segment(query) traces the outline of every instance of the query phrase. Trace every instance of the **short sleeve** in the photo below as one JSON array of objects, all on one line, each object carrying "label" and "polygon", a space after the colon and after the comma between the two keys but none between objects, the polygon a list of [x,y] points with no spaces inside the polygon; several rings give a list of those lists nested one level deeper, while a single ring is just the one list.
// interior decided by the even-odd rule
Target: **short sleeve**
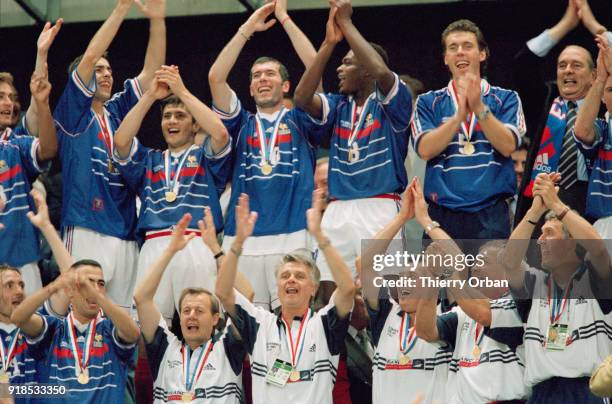
[{"label": "short sleeve", "polygon": [[144,146],[134,139],[130,152],[127,158],[123,159],[114,152],[113,157],[114,161],[117,162],[117,168],[122,177],[131,191],[141,195],[147,168],[147,162],[148,154],[153,150]]},{"label": "short sleeve", "polygon": [[438,123],[435,118],[433,107],[433,101],[432,97],[433,93],[429,92],[418,96],[417,99],[414,113],[411,124],[412,137],[414,149],[418,155],[419,151],[419,147],[418,146],[422,136],[438,127]]},{"label": "short sleeve", "polygon": [[142,91],[138,79],[129,79],[124,82],[124,90],[113,95],[112,98],[105,103],[105,107],[108,111],[111,118],[116,121],[116,127],[118,127],[121,122],[134,105],[138,102],[142,95]]},{"label": "short sleeve", "polygon": [[372,333],[372,342],[376,347],[383,331],[384,325],[386,321],[392,310],[393,304],[389,298],[385,299],[378,299],[378,310],[374,310],[367,306],[369,317],[369,323],[370,329]]},{"label": "short sleeve", "polygon": [[333,355],[339,354],[344,344],[350,323],[350,315],[343,319],[338,316],[335,304],[335,292],[330,299],[330,302],[316,314],[321,319],[329,351]]},{"label": "short sleeve", "polygon": [[163,358],[169,345],[170,338],[176,338],[168,329],[165,319],[160,316],[160,322],[155,332],[153,339],[150,343],[145,343],[145,347],[147,355],[147,358],[152,375],[152,379],[156,381]]},{"label": "short sleeve", "polygon": [[108,319],[102,320],[106,322],[110,325],[111,340],[118,358],[123,362],[127,363],[134,358],[134,354],[137,348],[137,342],[131,343],[127,343],[121,340],[118,335],[118,331],[114,324]]},{"label": "short sleeve", "polygon": [[451,311],[440,315],[437,318],[437,324],[436,324],[440,340],[444,341],[452,347],[454,348],[456,344],[457,329],[458,323],[458,316],[455,311]]},{"label": "short sleeve", "polygon": [[50,352],[51,345],[57,332],[63,321],[57,318],[38,314],[43,319],[43,329],[39,335],[35,337],[26,336],[27,348],[28,353],[33,359],[41,361],[46,360]]},{"label": "short sleeve", "polygon": [[236,375],[240,374],[246,355],[246,351],[245,346],[239,338],[235,334],[237,330],[232,323],[231,318],[227,323],[222,337],[223,347],[226,355],[232,367],[232,369]]},{"label": "short sleeve", "polygon": [[91,107],[93,97],[96,89],[94,77],[90,78],[89,84],[86,84],[79,76],[75,68],[70,75],[68,82],[60,99],[54,111],[54,117],[58,131],[59,140],[62,141],[63,135],[76,136],[82,133],[87,128],[90,123],[90,118],[87,112]]},{"label": "short sleeve", "polygon": [[490,326],[485,328],[484,334],[500,343],[502,343],[514,350],[523,343],[523,334],[524,332],[523,323],[513,299],[499,299],[491,301],[490,305],[491,309],[492,320]]},{"label": "short sleeve", "polygon": [[586,158],[592,160],[596,158],[598,154],[599,149],[604,142],[605,136],[608,131],[608,125],[606,121],[602,119],[596,119],[593,124],[593,128],[595,137],[593,144],[589,145],[585,143],[576,137],[575,131],[574,127],[572,130],[572,134],[576,143],[576,145],[579,150],[584,156]]},{"label": "short sleeve", "polygon": [[519,95],[514,91],[507,91],[501,101],[501,104],[499,108],[494,114],[497,119],[514,134],[517,146],[520,145],[522,136],[524,136],[526,132],[526,124],[521,101]]},{"label": "short sleeve", "polygon": [[232,173],[231,139],[229,139],[225,147],[216,154],[212,154],[212,149],[210,145],[210,137],[207,137],[203,146],[203,153],[208,162],[208,168],[213,180],[218,197],[224,192],[227,183]]},{"label": "short sleeve", "polygon": [[400,80],[397,74],[394,73],[394,83],[391,89],[387,94],[383,94],[377,84],[375,92],[377,101],[380,103],[395,133],[405,132],[409,127],[412,114],[412,95],[407,85]]},{"label": "short sleeve", "polygon": [[232,90],[232,99],[230,103],[230,107],[231,111],[224,111],[220,109],[213,104],[212,108],[222,121],[228,131],[232,141],[232,146],[234,149],[238,141],[238,136],[243,126],[246,122],[248,118],[248,113],[244,108],[234,92]]},{"label": "short sleeve", "polygon": [[330,118],[330,107],[328,97],[323,94],[315,94],[321,99],[322,107],[322,116],[319,120],[313,117],[301,108],[296,107],[291,110],[289,118],[295,125],[304,137],[312,147],[318,147],[324,139],[330,136],[333,128],[334,120]]},{"label": "short sleeve", "polygon": [[234,290],[236,312],[234,317],[232,315],[232,321],[241,336],[242,342],[246,350],[250,354],[252,354],[259,328],[266,317],[274,316],[274,314],[254,305],[245,297],[237,291]]},{"label": "short sleeve", "polygon": [[49,162],[44,165],[39,164],[37,156],[37,152],[39,145],[39,139],[29,136],[18,136],[10,138],[9,142],[18,146],[21,163],[24,170],[25,174],[32,183],[35,180],[37,176],[49,167]]}]

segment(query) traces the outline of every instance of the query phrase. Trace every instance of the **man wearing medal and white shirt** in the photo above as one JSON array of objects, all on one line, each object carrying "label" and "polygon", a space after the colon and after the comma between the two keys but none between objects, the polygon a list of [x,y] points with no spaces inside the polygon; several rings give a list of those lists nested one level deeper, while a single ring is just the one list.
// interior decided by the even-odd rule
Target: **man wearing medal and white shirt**
[{"label": "man wearing medal and white shirt", "polygon": [[[18,326],[27,337],[28,355],[46,368],[45,374],[37,374],[36,382],[66,385],[67,394],[54,399],[58,402],[73,403],[121,403],[124,399],[128,365],[133,358],[140,332],[139,328],[126,311],[111,301],[105,294],[105,284],[102,270],[97,262],[89,260],[82,260],[74,263],[71,268],[54,281],[25,299],[13,312],[10,320]],[[69,297],[72,308],[64,319],[36,313],[37,309],[48,299],[62,289]]]},{"label": "man wearing medal and white shirt", "polygon": [[[230,169],[230,144],[227,130],[216,114],[186,89],[176,66],[162,66],[156,73],[155,82],[127,115],[116,132],[114,157],[118,168],[128,187],[140,197],[141,209],[136,230],[146,238],[139,255],[137,280],[140,282],[168,244],[172,226],[186,213],[191,213],[190,233],[200,234],[197,225],[198,220],[203,218],[204,207],[210,207],[217,230],[222,228],[223,220],[219,198],[225,187]],[[202,243],[194,240],[172,260],[169,270],[156,294],[155,301],[163,316],[170,324],[181,293],[184,288],[195,285],[209,289],[213,289],[216,272],[216,264],[212,252]],[[157,99],[163,99],[161,127],[168,148],[164,151],[147,148],[138,142],[135,137],[147,112]],[[200,126],[210,135],[202,146],[194,145],[195,134]],[[171,89],[173,96],[167,98]]]},{"label": "man wearing medal and white shirt", "polygon": [[251,355],[252,389],[254,403],[274,404],[279,403],[309,403],[331,404],[340,350],[346,336],[349,324],[348,317],[353,304],[355,286],[347,266],[321,230],[320,226],[323,191],[316,191],[313,195],[313,207],[307,211],[308,229],[319,244],[319,248],[326,255],[338,287],[329,304],[315,313],[309,308],[318,284],[318,270],[310,258],[294,254],[287,254],[277,271],[277,285],[281,308],[280,314],[276,315],[254,305],[233,288],[237,270],[237,262],[244,242],[252,232],[257,216],[255,212],[249,213],[248,195],[242,194],[236,210],[237,233],[231,248],[221,267],[217,280],[216,294],[238,330],[247,351]]},{"label": "man wearing medal and white shirt", "polygon": [[[355,275],[354,261],[361,253],[361,241],[372,237],[397,214],[400,195],[408,184],[404,162],[407,154],[409,138],[408,130],[412,106],[412,97],[409,89],[388,66],[387,53],[378,45],[369,43],[359,32],[351,20],[352,8],[350,0],[333,0],[331,4],[326,31],[326,37],[317,54],[315,62],[306,70],[295,92],[296,105],[303,108],[313,116],[328,121],[331,133],[328,184],[331,202],[326,209],[322,226]],[[337,70],[339,79],[339,94],[315,95],[317,84],[320,80],[335,47],[344,37],[352,49],[346,54]],[[323,254],[317,254],[317,261],[323,281],[331,281],[331,275]]]},{"label": "man wearing medal and white shirt", "polygon": [[[171,259],[193,241],[202,243],[202,239],[190,241],[196,236],[186,230],[192,217],[187,213],[176,226],[166,248],[136,289],[134,299],[136,303],[142,332],[146,344],[147,356],[155,384],[154,391],[155,403],[164,403],[170,401],[192,402],[202,404],[243,403],[241,370],[246,353],[244,347],[230,321],[222,332],[216,333],[219,316],[219,302],[208,290],[197,287],[188,287],[182,291],[179,306],[180,325],[183,341],[179,340],[168,328],[153,300],[156,291]],[[249,285],[239,278],[240,285],[236,285],[243,293],[252,295]],[[207,211],[207,221],[212,219]]]},{"label": "man wearing medal and white shirt", "polygon": [[255,291],[254,303],[270,309],[276,309],[279,304],[276,292],[275,269],[284,254],[298,249],[310,249],[310,241],[306,227],[305,212],[310,206],[310,200],[314,185],[315,154],[324,131],[323,123],[312,119],[303,111],[297,108],[286,109],[283,104],[283,94],[287,93],[290,87],[288,71],[280,61],[265,56],[256,59],[250,70],[250,93],[257,107],[256,114],[247,112],[227,82],[227,78],[246,42],[254,34],[269,29],[276,20],[265,21],[273,12],[287,32],[302,62],[307,65],[313,59],[315,52],[313,46],[286,13],[286,0],[278,0],[264,5],[253,13],[219,54],[209,73],[209,81],[215,110],[231,133],[234,162],[230,207],[227,218],[223,246],[226,251],[232,244],[236,230],[234,210],[241,192],[250,195],[252,208],[259,213],[259,219],[253,233],[244,246],[244,255],[239,264],[239,269],[249,280]]},{"label": "man wearing medal and white shirt", "polygon": [[526,129],[520,99],[516,92],[492,86],[480,75],[489,55],[488,47],[480,29],[470,20],[459,20],[450,24],[442,34],[444,61],[452,77],[446,88],[429,92],[418,97],[412,123],[412,133],[415,149],[420,156],[427,161],[424,193],[428,202],[432,219],[438,222],[453,239],[484,239],[507,238],[511,232],[506,199],[516,194],[516,181],[511,154],[519,145]]},{"label": "man wearing medal and white shirt", "polygon": [[[525,383],[533,390],[529,403],[600,403],[601,399],[596,398],[589,390],[589,377],[596,368],[612,351],[612,338],[608,330],[612,327],[610,291],[612,287],[610,259],[604,242],[592,225],[562,202],[558,197],[555,182],[559,182],[560,174],[542,174],[537,175],[534,185],[534,202],[512,234],[503,254],[503,262],[512,292],[516,300],[519,313],[525,324],[525,348],[526,360]],[[532,268],[525,269],[521,262],[528,248],[528,243],[536,225],[548,208],[541,235],[538,241],[541,250],[543,271]],[[587,251],[586,261],[580,258],[575,248],[579,246]]]}]

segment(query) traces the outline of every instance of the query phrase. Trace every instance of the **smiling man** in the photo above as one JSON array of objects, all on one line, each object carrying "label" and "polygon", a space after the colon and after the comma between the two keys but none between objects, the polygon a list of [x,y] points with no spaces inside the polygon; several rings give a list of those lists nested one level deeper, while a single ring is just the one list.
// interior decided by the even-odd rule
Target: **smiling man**
[{"label": "smiling man", "polygon": [[444,62],[452,76],[448,86],[419,96],[412,124],[414,147],[418,154],[427,161],[424,194],[430,205],[429,210],[432,219],[438,222],[453,239],[486,239],[505,238],[510,234],[509,213],[505,200],[516,193],[516,179],[510,154],[517,148],[526,129],[520,99],[516,92],[492,86],[482,77],[484,67],[489,56],[489,49],[481,30],[470,20],[459,20],[450,24],[442,34],[442,42]]},{"label": "smiling man", "polygon": [[[310,199],[314,184],[313,176],[317,149],[321,140],[324,122],[318,122],[298,108],[285,109],[282,96],[290,90],[288,70],[279,60],[268,57],[259,57],[250,68],[250,92],[258,111],[254,114],[244,108],[227,82],[227,78],[246,42],[254,34],[269,29],[276,20],[265,21],[274,12],[289,36],[297,53],[306,66],[311,63],[315,53],[313,46],[286,13],[286,0],[281,0],[267,4],[256,10],[240,28],[218,56],[209,73],[209,81],[215,109],[228,129],[231,137],[234,161],[230,206],[235,206],[241,193],[250,195],[253,210],[259,212],[259,219],[253,233],[244,246],[244,255],[239,266],[241,272],[249,279],[255,291],[255,304],[274,309],[278,306],[274,270],[284,254],[297,249],[310,249],[310,243],[306,229],[305,213],[310,205]],[[226,251],[232,244],[236,231],[234,210],[230,209],[228,214],[223,244]]]},{"label": "smiling man", "polygon": [[[230,144],[227,130],[216,114],[189,92],[183,83],[176,66],[164,66],[157,71],[155,82],[123,120],[115,135],[114,156],[118,169],[130,190],[137,193],[141,201],[141,208],[136,232],[145,239],[138,260],[138,281],[142,280],[150,268],[170,242],[171,228],[184,214],[189,213],[193,219],[189,225],[191,233],[200,234],[197,223],[203,216],[204,208],[211,208],[216,229],[222,229],[223,221],[219,198],[225,187],[230,169]],[[175,309],[179,309],[179,299],[184,288],[195,285],[213,289],[216,272],[215,258],[208,247],[194,239],[184,250],[179,252],[171,263],[169,273],[164,279],[155,299],[161,313],[170,325]],[[164,138],[168,146],[167,150],[155,150],[139,144],[135,137],[147,112],[157,99],[163,99],[161,127]],[[194,145],[195,135],[200,127],[210,135],[202,146]],[[166,98],[171,90],[173,95]]]}]

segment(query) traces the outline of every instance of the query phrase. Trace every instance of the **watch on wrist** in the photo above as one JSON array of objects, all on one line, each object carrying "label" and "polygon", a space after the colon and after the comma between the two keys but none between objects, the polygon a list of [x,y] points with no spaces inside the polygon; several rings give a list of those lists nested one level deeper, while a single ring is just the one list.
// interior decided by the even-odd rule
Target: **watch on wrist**
[{"label": "watch on wrist", "polygon": [[432,230],[435,228],[440,227],[440,225],[437,221],[433,221],[425,227],[425,230],[426,234],[429,234],[431,230]]},{"label": "watch on wrist", "polygon": [[491,112],[490,108],[486,105],[485,105],[483,110],[480,113],[476,114],[476,117],[478,121],[483,121],[487,119],[491,113]]}]

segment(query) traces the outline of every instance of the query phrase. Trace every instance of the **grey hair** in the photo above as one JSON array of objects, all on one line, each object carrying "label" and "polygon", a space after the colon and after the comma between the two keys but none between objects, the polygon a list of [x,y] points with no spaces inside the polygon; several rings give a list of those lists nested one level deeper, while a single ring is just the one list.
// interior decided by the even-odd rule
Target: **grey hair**
[{"label": "grey hair", "polygon": [[300,249],[284,255],[277,267],[275,272],[275,276],[278,277],[280,271],[283,266],[288,263],[297,263],[305,266],[310,269],[309,273],[314,284],[318,288],[320,281],[321,276],[320,271],[312,257],[310,251],[304,249]]}]

